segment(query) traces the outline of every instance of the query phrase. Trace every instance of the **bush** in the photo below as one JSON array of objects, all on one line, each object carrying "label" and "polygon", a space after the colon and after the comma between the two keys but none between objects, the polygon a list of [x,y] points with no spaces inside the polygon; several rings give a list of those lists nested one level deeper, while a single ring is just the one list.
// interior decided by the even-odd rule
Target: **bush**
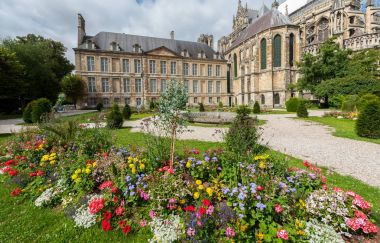
[{"label": "bush", "polygon": [[300,100],[297,98],[290,98],[286,103],[286,108],[288,112],[297,112],[298,107],[300,103]]},{"label": "bush", "polygon": [[132,112],[131,108],[127,103],[123,109],[123,113],[122,111],[123,117],[125,120],[129,120],[132,114]]},{"label": "bush", "polygon": [[339,108],[337,109],[341,108],[345,98],[345,96],[340,94],[334,96],[329,99],[329,105],[330,107]]},{"label": "bush", "polygon": [[205,109],[203,103],[199,103],[199,112],[205,112]]},{"label": "bush", "polygon": [[23,115],[23,119],[25,123],[30,123],[34,122],[32,120],[32,113],[33,101],[29,103],[28,103],[24,110]]},{"label": "bush", "polygon": [[157,106],[155,102],[152,100],[151,99],[149,106],[151,111],[155,110]]},{"label": "bush", "polygon": [[297,116],[301,118],[306,118],[308,117],[308,113],[305,102],[300,102],[297,109]]},{"label": "bush", "polygon": [[360,98],[356,95],[350,95],[346,96],[343,102],[342,107],[342,111],[347,112],[353,112],[357,110],[357,106],[359,99]]},{"label": "bush", "polygon": [[48,99],[44,98],[41,98],[34,101],[33,100],[32,107],[31,117],[33,123],[38,123],[42,121],[43,117],[44,116],[51,112],[52,108],[52,104],[51,103]]},{"label": "bush", "polygon": [[258,101],[257,100],[254,104],[253,111],[254,114],[259,114],[261,111],[260,105]]},{"label": "bush", "polygon": [[367,104],[372,102],[375,101],[380,101],[380,97],[376,96],[378,95],[370,94],[364,94],[364,95],[360,97],[357,103],[357,108],[359,112],[362,111]]},{"label": "bush", "polygon": [[218,105],[219,108],[222,109],[224,107],[223,102],[220,101]]},{"label": "bush", "polygon": [[248,116],[251,112],[251,110],[248,106],[242,105],[241,106],[240,105],[236,111],[237,115],[240,116]]},{"label": "bush", "polygon": [[104,107],[102,103],[98,103],[96,106],[96,108],[99,112],[103,110]]},{"label": "bush", "polygon": [[362,137],[375,138],[380,138],[380,102],[378,101],[371,101],[366,104],[363,109],[360,113],[358,117],[358,119],[356,123],[356,131],[358,135]]},{"label": "bush", "polygon": [[118,105],[116,104],[114,104],[111,111],[107,114],[107,127],[111,129],[119,129],[122,127],[123,123],[123,117],[122,113],[121,113]]}]

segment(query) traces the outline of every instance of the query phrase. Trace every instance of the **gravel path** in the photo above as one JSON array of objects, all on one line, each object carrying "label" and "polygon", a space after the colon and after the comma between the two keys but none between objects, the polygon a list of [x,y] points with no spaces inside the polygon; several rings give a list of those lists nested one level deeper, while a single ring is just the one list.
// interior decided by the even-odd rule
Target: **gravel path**
[{"label": "gravel path", "polygon": [[[326,126],[311,122],[295,119],[295,115],[261,115],[257,118],[268,121],[262,127],[262,143],[272,149],[300,159],[307,160],[318,165],[327,167],[343,175],[350,175],[372,186],[380,187],[380,145],[366,142],[336,137],[332,135],[332,129]],[[194,139],[202,141],[212,141],[214,142],[223,141],[223,137],[220,131],[224,132],[227,130],[222,128],[196,127],[191,126],[187,128],[192,132],[185,132],[178,137],[181,139]],[[141,123],[137,121],[126,124],[133,127],[132,131],[138,132],[142,130],[137,126]],[[324,111],[311,111],[310,116],[319,116],[323,115]]]}]

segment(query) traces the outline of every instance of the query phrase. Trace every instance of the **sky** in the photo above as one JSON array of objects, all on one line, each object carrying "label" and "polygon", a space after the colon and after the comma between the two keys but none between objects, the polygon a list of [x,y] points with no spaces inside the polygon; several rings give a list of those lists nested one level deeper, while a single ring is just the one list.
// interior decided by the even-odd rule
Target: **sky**
[{"label": "sky", "polygon": [[[213,34],[215,47],[219,38],[230,33],[232,28],[232,18],[237,10],[238,0],[115,0],[111,1],[99,0],[0,0],[0,39],[24,36],[30,33],[36,34],[62,42],[67,48],[67,56],[73,63],[74,57],[73,48],[77,47],[77,13],[81,13],[86,21],[86,35],[95,35],[99,32],[104,31],[167,38],[170,38],[170,31],[174,30],[176,39],[192,41],[196,41],[200,34]],[[250,8],[259,8],[265,3],[269,8],[274,0],[242,0],[243,6],[247,1]]]}]

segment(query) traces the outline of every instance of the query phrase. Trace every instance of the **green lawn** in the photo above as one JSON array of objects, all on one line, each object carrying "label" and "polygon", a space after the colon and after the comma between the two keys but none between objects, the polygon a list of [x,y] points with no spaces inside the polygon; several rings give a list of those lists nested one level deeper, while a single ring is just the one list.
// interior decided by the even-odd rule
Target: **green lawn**
[{"label": "green lawn", "polygon": [[356,134],[355,129],[355,122],[354,120],[344,119],[339,119],[331,117],[310,117],[305,119],[305,120],[310,121],[321,123],[321,124],[326,125],[335,129],[333,135],[339,137],[347,138],[357,140],[380,144],[380,139],[373,139],[360,137]]},{"label": "green lawn", "polygon": [[272,115],[287,114],[295,114],[295,112],[289,112],[284,109],[282,110],[273,110],[263,111],[259,114],[257,115]]},{"label": "green lawn", "polygon": [[4,143],[14,135],[11,134],[0,134],[0,145]]}]

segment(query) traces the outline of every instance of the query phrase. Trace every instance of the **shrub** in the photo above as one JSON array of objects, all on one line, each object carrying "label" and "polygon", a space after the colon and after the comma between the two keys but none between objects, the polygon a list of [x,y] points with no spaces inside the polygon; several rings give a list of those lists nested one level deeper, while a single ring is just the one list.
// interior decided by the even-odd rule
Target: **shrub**
[{"label": "shrub", "polygon": [[345,98],[345,96],[340,94],[334,96],[329,99],[329,105],[330,107],[339,108],[337,109],[341,108]]},{"label": "shrub", "polygon": [[359,99],[357,95],[349,95],[347,96],[346,96],[343,102],[342,107],[342,111],[347,112],[353,112],[357,110],[357,106]]},{"label": "shrub", "polygon": [[259,114],[261,111],[260,105],[258,101],[257,100],[254,104],[253,111],[254,114]]},{"label": "shrub", "polygon": [[219,108],[222,109],[224,107],[223,102],[220,101],[218,105]]},{"label": "shrub", "polygon": [[362,111],[365,106],[369,103],[375,101],[380,101],[380,97],[376,96],[378,95],[370,94],[364,94],[364,95],[360,97],[357,103],[357,108],[359,112]]},{"label": "shrub", "polygon": [[99,112],[103,110],[104,107],[102,103],[98,103],[96,106],[96,108]]},{"label": "shrub", "polygon": [[240,105],[236,111],[237,115],[240,116],[247,116],[251,113],[251,109],[247,106],[241,105],[241,107]]},{"label": "shrub", "polygon": [[131,108],[127,103],[123,109],[123,113],[122,111],[123,117],[125,120],[129,120],[132,114],[132,112]]},{"label": "shrub", "polygon": [[297,109],[297,116],[301,118],[306,118],[308,117],[308,113],[305,102],[300,102]]},{"label": "shrub", "polygon": [[151,111],[155,110],[157,106],[156,107],[156,103],[152,100],[151,99],[149,106]]},{"label": "shrub", "polygon": [[359,115],[356,124],[356,131],[358,135],[362,137],[375,138],[380,138],[380,102],[378,101],[373,101],[368,103],[367,103]]},{"label": "shrub", "polygon": [[203,103],[199,103],[199,112],[205,112],[205,109]]},{"label": "shrub", "polygon": [[290,98],[286,103],[286,108],[288,112],[297,112],[298,107],[300,103],[300,100],[297,98]]},{"label": "shrub", "polygon": [[29,103],[28,103],[24,110],[23,115],[23,119],[25,123],[30,123],[34,122],[32,120],[32,113],[33,101]]},{"label": "shrub", "polygon": [[116,104],[114,104],[111,110],[107,115],[107,127],[113,129],[119,129],[122,127],[123,123],[123,117],[122,113],[121,113],[118,105]]},{"label": "shrub", "polygon": [[32,114],[31,112],[32,121],[33,123],[37,123],[42,121],[44,115],[49,114],[47,113],[51,112],[52,106],[51,102],[47,99],[45,98],[41,98],[36,100],[35,100],[32,105]]}]

